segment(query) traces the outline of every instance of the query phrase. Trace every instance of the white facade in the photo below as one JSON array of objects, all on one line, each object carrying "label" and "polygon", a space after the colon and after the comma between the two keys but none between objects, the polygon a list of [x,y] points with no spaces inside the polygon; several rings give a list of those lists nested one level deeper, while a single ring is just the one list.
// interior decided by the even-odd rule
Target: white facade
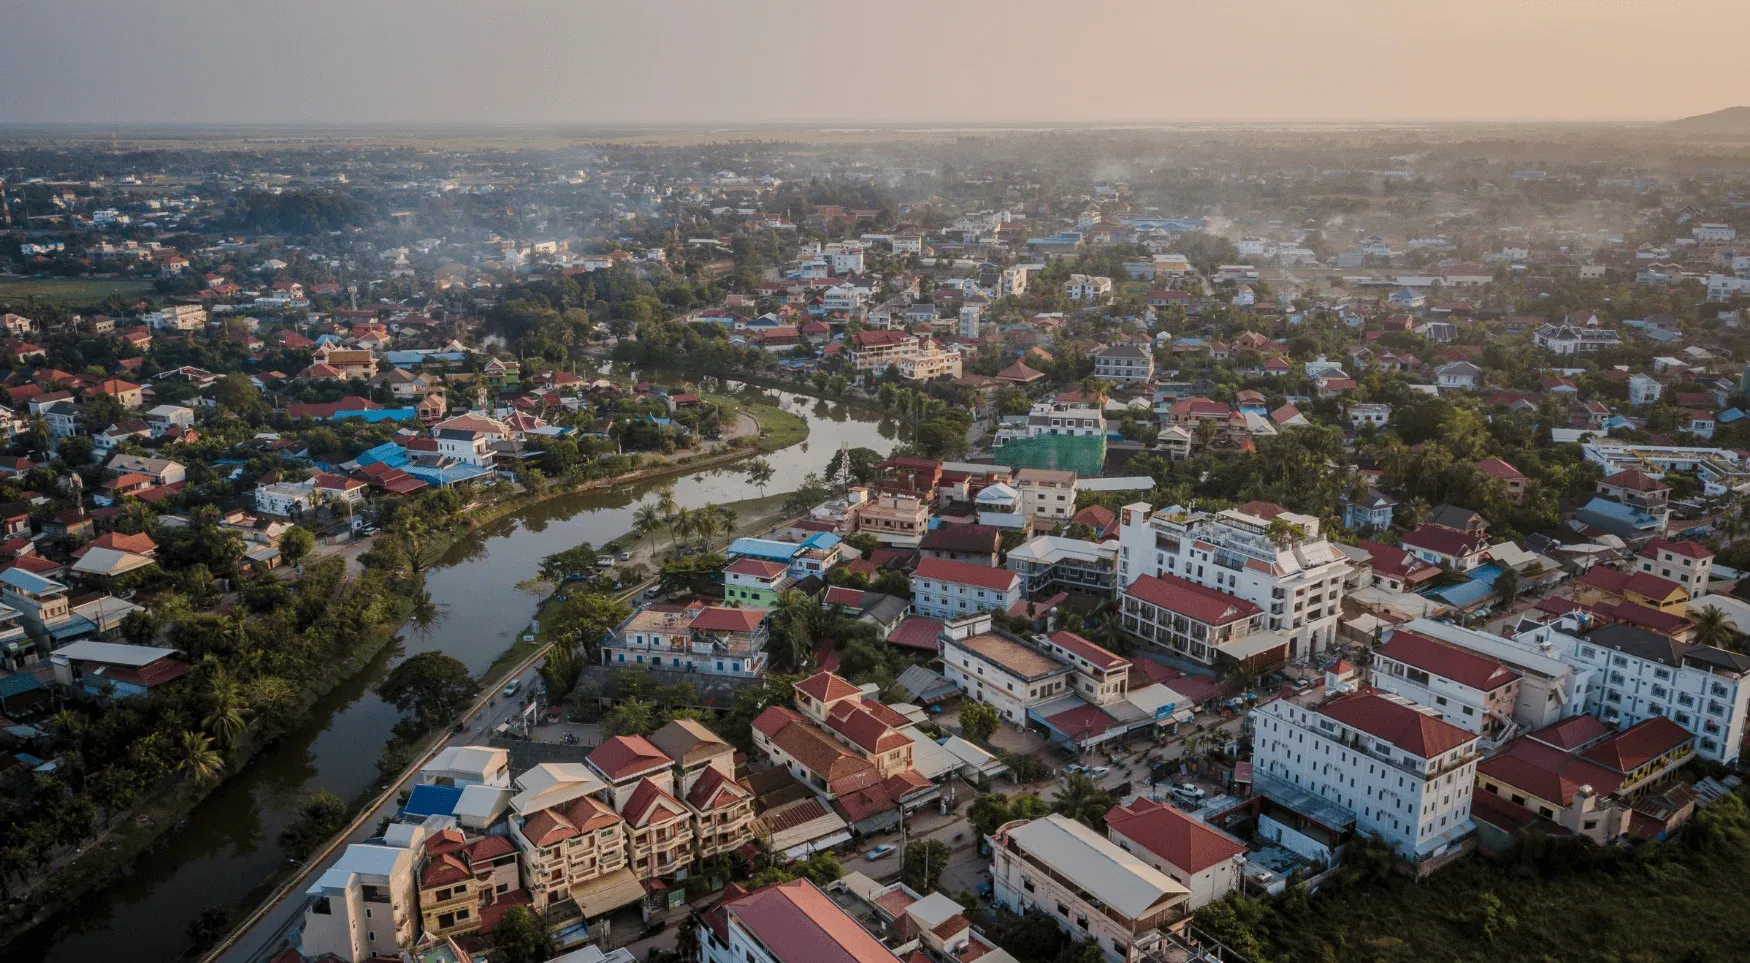
[{"label": "white facade", "polygon": [[1655,379],[1641,373],[1636,373],[1628,379],[1628,397],[1631,404],[1638,407],[1649,405],[1657,402],[1662,393],[1662,385]]},{"label": "white facade", "polygon": [[[982,612],[1005,611],[1023,599],[1020,576],[1007,570],[925,558],[911,576],[912,606],[914,613],[932,618],[949,618]],[[970,570],[983,569],[982,573]]]},{"label": "white facade", "polygon": [[299,512],[308,512],[314,509],[314,487],[312,482],[307,481],[302,483],[281,482],[257,486],[254,496],[256,510],[265,514],[287,517]]},{"label": "white facade", "polygon": [[204,308],[196,305],[174,305],[148,315],[146,319],[149,326],[158,330],[191,331],[203,329],[207,322],[207,314]]},{"label": "white facade", "polygon": [[[1401,856],[1414,861],[1440,854],[1475,830],[1469,814],[1478,758],[1476,738],[1431,716],[1419,727],[1402,722],[1406,714],[1430,715],[1398,697],[1371,691],[1340,696],[1314,708],[1279,699],[1253,710],[1253,768],[1341,806],[1354,815],[1357,831],[1381,837]],[[1417,732],[1424,745],[1398,745],[1384,734],[1399,731]]]},{"label": "white facade", "polygon": [[1365,425],[1372,425],[1376,427],[1384,427],[1389,423],[1390,405],[1381,403],[1361,403],[1350,405],[1347,412],[1351,425],[1357,429]]},{"label": "white facade", "polygon": [[1110,294],[1112,290],[1112,281],[1109,277],[1084,275],[1071,275],[1065,287],[1066,296],[1072,301],[1091,302]]},{"label": "white facade", "polygon": [[1249,601],[1264,610],[1263,629],[1285,633],[1289,660],[1309,659],[1325,651],[1334,641],[1341,608],[1344,578],[1350,570],[1345,557],[1322,535],[1318,518],[1277,511],[1273,516],[1290,526],[1279,544],[1270,539],[1270,518],[1236,509],[1213,515],[1173,506],[1154,513],[1146,503],[1132,503],[1121,510],[1118,586],[1126,587],[1143,575],[1171,574]]}]

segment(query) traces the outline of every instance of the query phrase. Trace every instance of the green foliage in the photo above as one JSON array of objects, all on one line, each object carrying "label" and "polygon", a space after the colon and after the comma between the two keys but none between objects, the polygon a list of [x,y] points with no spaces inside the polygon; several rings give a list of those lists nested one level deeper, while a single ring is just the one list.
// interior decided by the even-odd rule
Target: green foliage
[{"label": "green foliage", "polygon": [[348,810],[345,802],[334,794],[326,791],[318,791],[307,799],[292,822],[280,833],[280,840],[288,852],[299,858],[306,856],[319,844],[334,835],[346,822]]},{"label": "green foliage", "polygon": [[1084,774],[1072,772],[1052,805],[1053,812],[1078,820],[1100,832],[1105,832],[1105,815],[1115,804],[1115,800]]},{"label": "green foliage", "polygon": [[291,565],[296,565],[309,555],[315,544],[315,536],[310,530],[294,524],[282,536],[280,550],[285,562]]},{"label": "green foliage", "polygon": [[465,665],[453,657],[441,652],[427,652],[412,656],[394,668],[377,687],[378,695],[395,706],[403,715],[427,730],[450,723],[476,690],[476,683]]},{"label": "green foliage", "polygon": [[995,911],[993,923],[985,930],[987,936],[1022,963],[1045,963],[1056,960],[1059,954],[1069,947],[1070,940],[1054,919],[1037,908],[1030,909],[1024,914],[1018,915],[1006,909],[999,908]]},{"label": "green foliage", "polygon": [[599,554],[588,542],[547,556],[542,561],[538,570],[538,576],[544,580],[557,583],[569,577],[587,576],[595,572]]},{"label": "green foliage", "polygon": [[969,699],[962,701],[958,714],[962,737],[973,743],[984,743],[996,732],[1000,724],[1000,715],[994,707],[986,703]]},{"label": "green foliage", "polygon": [[525,906],[518,905],[505,912],[488,938],[493,963],[545,963],[556,955],[556,945],[545,923],[537,917]]},{"label": "green foliage", "polygon": [[968,819],[981,836],[989,836],[1001,826],[1012,821],[1038,818],[1052,813],[1051,807],[1034,794],[1006,795],[999,793],[981,793],[974,800],[968,811]]},{"label": "green foliage", "polygon": [[921,838],[912,841],[907,844],[902,870],[902,877],[905,883],[914,890],[921,893],[933,892],[953,852],[947,845],[935,839]]}]

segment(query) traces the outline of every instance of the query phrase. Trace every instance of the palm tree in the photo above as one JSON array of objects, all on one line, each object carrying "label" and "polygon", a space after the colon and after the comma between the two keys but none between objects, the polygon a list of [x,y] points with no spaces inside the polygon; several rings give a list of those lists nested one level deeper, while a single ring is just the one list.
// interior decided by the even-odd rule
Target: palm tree
[{"label": "palm tree", "polygon": [[672,516],[678,508],[675,498],[675,491],[672,485],[658,489],[655,504],[658,511],[664,517]]},{"label": "palm tree", "polygon": [[680,542],[685,542],[690,540],[697,530],[697,522],[695,512],[683,507],[678,509],[670,519],[671,534]]},{"label": "palm tree", "polygon": [[1106,814],[1114,804],[1113,798],[1085,775],[1077,773],[1071,775],[1051,806],[1054,812],[1077,820],[1099,831],[1104,831]]},{"label": "palm tree", "polygon": [[780,650],[787,658],[790,668],[799,669],[804,665],[809,648],[810,640],[807,628],[809,598],[797,589],[790,589],[781,593],[775,601],[771,622],[773,628],[772,635],[784,645]]},{"label": "palm tree", "polygon": [[217,778],[223,771],[224,759],[218,750],[213,747],[211,739],[201,733],[186,729],[181,735],[178,743],[179,757],[176,769],[198,782],[207,782]]},{"label": "palm tree", "polygon": [[638,507],[634,514],[634,523],[637,533],[641,536],[648,537],[652,554],[655,554],[655,539],[657,531],[663,526],[663,514],[656,504],[646,502]]},{"label": "palm tree", "polygon": [[234,745],[246,729],[248,710],[243,701],[235,681],[221,670],[213,676],[208,694],[208,712],[203,721],[203,725],[217,740],[221,746],[229,747]]},{"label": "palm tree", "polygon": [[1101,407],[1109,396],[1112,388],[1111,383],[1097,377],[1091,376],[1082,380],[1080,387],[1080,391],[1084,400]]},{"label": "palm tree", "polygon": [[1692,640],[1697,644],[1729,649],[1738,649],[1740,642],[1740,636],[1734,625],[1725,616],[1718,607],[1709,607],[1690,611],[1689,616],[1695,623],[1695,634]]}]

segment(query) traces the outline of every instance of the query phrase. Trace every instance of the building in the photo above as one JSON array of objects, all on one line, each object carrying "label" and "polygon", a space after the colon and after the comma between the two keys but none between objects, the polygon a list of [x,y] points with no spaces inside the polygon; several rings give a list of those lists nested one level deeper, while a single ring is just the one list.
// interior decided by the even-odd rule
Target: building
[{"label": "building", "polygon": [[335,863],[305,891],[310,900],[304,912],[299,951],[306,957],[332,956],[353,963],[361,963],[374,958],[398,958],[403,947],[411,946],[419,933],[418,864],[427,837],[453,825],[445,817],[430,817],[423,824],[391,823],[380,841],[350,844]]},{"label": "building", "polygon": [[740,895],[738,886],[708,913],[700,929],[700,963],[900,963],[900,958],[808,879],[796,879]]},{"label": "building", "polygon": [[1691,600],[1707,595],[1715,553],[1700,544],[1692,541],[1677,541],[1655,538],[1643,545],[1637,552],[1634,563],[1639,572],[1653,575],[1676,584],[1687,591]]},{"label": "building", "polygon": [[1014,481],[1021,500],[1021,513],[1035,520],[1053,522],[1065,527],[1077,511],[1077,487],[1078,477],[1077,472],[1030,468],[1022,468],[1015,472]]},{"label": "building", "polygon": [[700,606],[672,612],[648,607],[634,613],[601,642],[603,664],[614,667],[647,666],[673,671],[748,678],[762,676],[767,662],[768,614],[766,610]]},{"label": "building", "polygon": [[[1503,751],[1479,763],[1477,774],[1478,790],[1528,813],[1552,821],[1574,834],[1600,844],[1612,842],[1630,832],[1637,798],[1664,784],[1695,755],[1693,734],[1666,718],[1652,718],[1620,731],[1613,730],[1591,716],[1581,715],[1514,740]],[[1479,807],[1479,818],[1486,818],[1489,807]]]},{"label": "building", "polygon": [[927,558],[919,561],[911,576],[914,613],[934,618],[948,618],[979,612],[1006,611],[1022,599],[1022,578],[1016,572],[977,564]]},{"label": "building", "polygon": [[1126,588],[1141,577],[1172,575],[1250,603],[1262,611],[1262,630],[1284,633],[1288,660],[1313,659],[1334,642],[1341,610],[1344,579],[1350,569],[1346,558],[1321,533],[1319,519],[1287,512],[1274,505],[1255,502],[1213,514],[1173,506],[1155,512],[1145,503],[1133,503],[1121,509],[1118,584]]},{"label": "building", "polygon": [[1642,407],[1653,404],[1658,401],[1662,393],[1662,386],[1660,382],[1643,373],[1634,373],[1628,380],[1628,400],[1633,406]]},{"label": "building", "polygon": [[1186,907],[1191,912],[1240,890],[1248,848],[1245,844],[1195,817],[1142,795],[1127,805],[1112,808],[1106,815],[1107,838],[1121,849],[1136,856],[1189,891]]},{"label": "building", "polygon": [[921,557],[932,558],[996,567],[1001,544],[1001,529],[992,526],[973,524],[944,524],[930,530],[922,537],[919,546]]},{"label": "building", "polygon": [[1533,332],[1533,344],[1559,356],[1567,356],[1617,348],[1621,346],[1621,336],[1613,329],[1564,324],[1560,325],[1544,324]]},{"label": "building", "polygon": [[1097,378],[1119,384],[1132,384],[1148,382],[1154,377],[1154,361],[1152,352],[1147,346],[1134,343],[1121,343],[1102,350],[1094,356],[1094,373]]},{"label": "building", "polygon": [[1513,720],[1525,731],[1534,731],[1586,712],[1586,694],[1593,681],[1593,669],[1566,661],[1551,647],[1419,617],[1401,626],[1396,631],[1409,632],[1471,652],[1503,666],[1519,675],[1519,690],[1513,709]]},{"label": "building", "polygon": [[1115,540],[1102,543],[1056,536],[1038,536],[1010,550],[1005,561],[1006,567],[1021,577],[1021,595],[1028,599],[1040,599],[1058,591],[1087,593],[1108,599],[1114,592],[1118,546]]},{"label": "building", "polygon": [[1424,524],[1400,537],[1401,548],[1423,561],[1457,572],[1470,571],[1482,563],[1489,544],[1486,535],[1460,531],[1437,524]]},{"label": "building", "polygon": [[315,508],[313,483],[309,481],[297,483],[276,481],[257,485],[254,494],[255,509],[264,514],[289,517],[311,512]]},{"label": "building", "polygon": [[517,848],[505,835],[484,835],[469,841],[459,829],[446,829],[428,836],[423,847],[423,864],[419,869],[418,903],[423,935],[443,939],[482,931],[489,932],[510,906],[528,904],[528,896],[520,887],[520,866]]},{"label": "building", "polygon": [[751,842],[755,835],[753,794],[735,781],[734,749],[699,721],[679,718],[666,724],[649,737],[650,743],[673,760],[676,780],[675,792],[691,808],[694,818],[693,835],[700,859],[722,852],[732,852]]},{"label": "building", "polygon": [[1489,657],[1403,629],[1392,632],[1389,642],[1375,650],[1370,680],[1377,689],[1391,692],[1436,711],[1443,720],[1480,737],[1483,749],[1495,748],[1522,730],[1514,720],[1520,674]]},{"label": "building", "polygon": [[[1304,707],[1283,698],[1253,709],[1253,768],[1258,787],[1268,796],[1275,780],[1333,804],[1353,814],[1355,830],[1382,838],[1400,857],[1415,863],[1443,855],[1463,843],[1475,829],[1469,815],[1479,737],[1438,718],[1436,710],[1419,707],[1400,697],[1369,688],[1337,695],[1316,706]],[[1260,834],[1302,851],[1315,840],[1296,846],[1295,829],[1267,815],[1260,817]]]},{"label": "building", "polygon": [[1343,510],[1343,523],[1346,528],[1353,530],[1375,529],[1384,530],[1391,526],[1398,500],[1369,487],[1361,499],[1351,499],[1346,493],[1341,499]]},{"label": "building", "polygon": [[623,818],[597,796],[609,788],[591,766],[547,763],[518,775],[507,822],[510,837],[521,855],[522,882],[531,899],[530,910],[551,920],[599,916],[643,899],[645,891],[639,879],[629,868],[629,831]]},{"label": "building", "polygon": [[724,600],[734,605],[773,608],[777,603],[778,597],[794,585],[789,566],[775,562],[750,558],[741,558],[730,563],[724,570]]},{"label": "building", "polygon": [[1357,429],[1367,426],[1382,428],[1389,424],[1391,405],[1383,403],[1355,403],[1347,406],[1347,413],[1351,426]]},{"label": "building", "polygon": [[1158,576],[1142,575],[1121,591],[1120,602],[1124,628],[1137,638],[1172,655],[1207,665],[1232,664],[1270,665],[1286,659],[1287,638],[1279,631],[1273,635],[1262,631],[1263,610],[1254,603],[1168,573]]},{"label": "building", "polygon": [[1686,614],[1689,598],[1689,592],[1676,582],[1643,571],[1623,572],[1595,564],[1573,581],[1573,599],[1582,605],[1592,605],[1600,602],[1613,603],[1627,602],[1675,615]]},{"label": "building", "polygon": [[1114,285],[1110,277],[1073,274],[1065,284],[1065,294],[1071,301],[1082,302],[1092,302],[1111,294]]},{"label": "building", "polygon": [[852,489],[850,494],[855,511],[855,529],[857,534],[868,534],[884,544],[906,547],[918,546],[928,529],[931,513],[931,498],[923,494],[883,490]]},{"label": "building", "polygon": [[1190,889],[1077,821],[1056,814],[1038,819],[1005,824],[991,837],[993,894],[997,904],[1019,915],[1038,908],[1076,941],[1096,942],[1110,963],[1139,963],[1157,950],[1164,937],[1162,932],[1185,919],[1190,906]]},{"label": "building", "polygon": [[1599,465],[1607,478],[1628,470],[1635,470],[1655,480],[1661,480],[1668,472],[1694,473],[1701,482],[1704,496],[1719,497],[1733,491],[1741,493],[1750,492],[1750,470],[1746,468],[1739,453],[1733,449],[1686,446],[1666,446],[1629,443],[1606,437],[1594,437],[1582,445],[1582,453],[1586,459]]},{"label": "building", "polygon": [[1500,458],[1488,458],[1476,463],[1476,470],[1486,478],[1503,483],[1508,500],[1516,504],[1522,502],[1525,493],[1526,477],[1513,466]]}]

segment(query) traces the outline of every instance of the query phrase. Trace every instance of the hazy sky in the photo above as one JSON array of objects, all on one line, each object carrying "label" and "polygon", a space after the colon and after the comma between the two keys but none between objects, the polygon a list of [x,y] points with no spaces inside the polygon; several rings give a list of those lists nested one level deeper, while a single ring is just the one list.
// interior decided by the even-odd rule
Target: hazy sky
[{"label": "hazy sky", "polygon": [[0,0],[0,123],[622,123],[1319,120],[1660,119],[1750,103],[1750,60],[1732,49],[1750,30],[1749,0],[810,0]]}]

